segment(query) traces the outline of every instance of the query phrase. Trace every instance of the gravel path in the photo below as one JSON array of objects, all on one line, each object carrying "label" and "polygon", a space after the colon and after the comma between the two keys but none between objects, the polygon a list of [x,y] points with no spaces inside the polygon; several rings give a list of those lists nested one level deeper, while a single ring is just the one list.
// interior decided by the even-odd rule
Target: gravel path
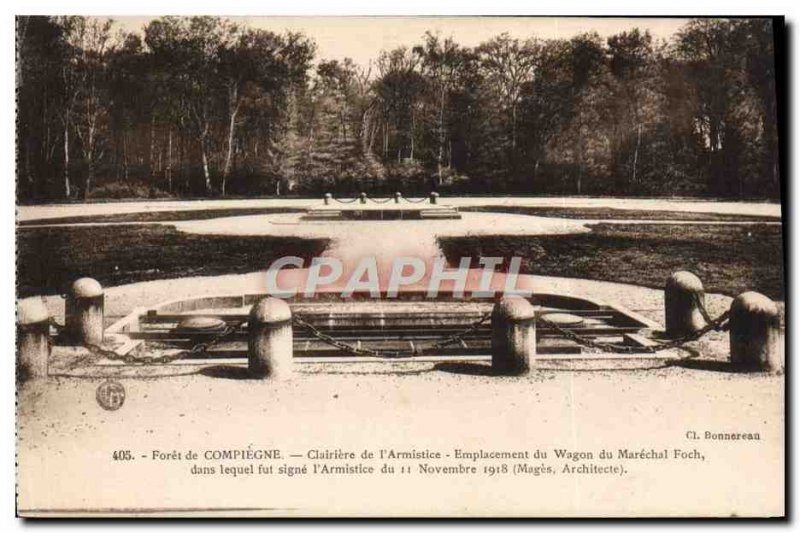
[{"label": "gravel path", "polygon": [[[489,205],[521,206],[561,208],[606,208],[640,210],[677,211],[781,217],[781,204],[762,202],[720,202],[689,199],[586,198],[564,197],[533,198],[521,197],[481,197],[477,198],[447,197],[441,201],[457,207]],[[318,199],[239,199],[235,200],[167,201],[118,202],[81,204],[58,204],[18,206],[17,215],[19,221],[36,220],[74,216],[104,215],[124,213],[244,208],[279,207],[318,207],[324,204]]]}]

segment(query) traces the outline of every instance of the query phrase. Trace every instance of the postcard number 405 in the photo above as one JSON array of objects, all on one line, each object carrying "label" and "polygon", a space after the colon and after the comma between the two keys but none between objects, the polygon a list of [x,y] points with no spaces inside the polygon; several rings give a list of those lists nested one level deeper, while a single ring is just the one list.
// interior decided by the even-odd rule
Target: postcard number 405
[{"label": "postcard number 405", "polygon": [[133,456],[131,450],[115,450],[112,455],[113,460],[120,461],[124,461],[133,460]]}]

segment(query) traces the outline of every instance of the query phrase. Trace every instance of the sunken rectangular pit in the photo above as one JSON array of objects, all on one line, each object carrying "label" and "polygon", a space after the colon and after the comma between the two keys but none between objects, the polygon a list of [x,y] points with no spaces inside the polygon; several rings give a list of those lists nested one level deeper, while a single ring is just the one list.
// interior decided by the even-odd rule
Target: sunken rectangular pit
[{"label": "sunken rectangular pit", "polygon": [[[292,298],[288,300],[293,316],[300,319],[293,326],[294,356],[297,362],[355,362],[369,360],[491,360],[491,315],[494,299],[480,297],[427,299],[423,292],[407,292],[396,298],[371,299],[364,295],[343,299],[332,294],[329,298]],[[252,305],[262,298],[263,294],[225,296],[211,296],[164,303],[149,309],[141,309],[109,328],[107,333],[126,339],[135,350],[147,353],[157,350],[187,350],[197,343],[212,341],[219,333],[215,330],[187,331],[178,326],[189,317],[210,317],[237,329],[207,351],[183,358],[174,364],[246,363],[248,346],[247,322]],[[569,315],[576,322],[564,326],[574,333],[601,343],[619,343],[642,348],[643,356],[649,342],[645,333],[658,325],[626,309],[582,298],[552,294],[537,294],[531,300],[538,316]],[[598,356],[544,323],[536,329],[536,349],[538,356],[592,358]]]}]

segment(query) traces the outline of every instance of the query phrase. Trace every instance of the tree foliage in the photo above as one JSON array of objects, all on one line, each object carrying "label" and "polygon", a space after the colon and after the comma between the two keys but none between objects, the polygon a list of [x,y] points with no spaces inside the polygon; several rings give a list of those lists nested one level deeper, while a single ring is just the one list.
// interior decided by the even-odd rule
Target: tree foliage
[{"label": "tree foliage", "polygon": [[21,202],[100,196],[111,190],[146,190],[152,195],[264,195],[375,192],[422,193],[434,189],[464,193],[664,195],[670,194],[776,198],[780,193],[775,58],[771,19],[696,19],[686,25],[669,41],[657,41],[647,32],[636,29],[603,38],[593,32],[555,40],[498,35],[475,47],[462,46],[451,38],[428,32],[413,46],[381,51],[368,66],[356,65],[351,59],[316,58],[316,44],[302,33],[277,33],[251,28],[216,17],[164,17],[152,20],[141,34],[116,32],[112,22],[87,17],[17,17],[18,153],[17,178]]}]

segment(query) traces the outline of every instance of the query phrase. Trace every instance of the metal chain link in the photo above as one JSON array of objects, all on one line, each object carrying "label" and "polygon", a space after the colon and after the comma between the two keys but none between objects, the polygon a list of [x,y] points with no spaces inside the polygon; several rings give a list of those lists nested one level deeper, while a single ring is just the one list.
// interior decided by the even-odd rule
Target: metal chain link
[{"label": "metal chain link", "polygon": [[700,296],[698,292],[693,293],[696,304],[703,318],[707,324],[713,322],[713,320],[706,309],[703,301]]},{"label": "metal chain link", "polygon": [[580,335],[542,317],[538,317],[538,321],[540,325],[552,328],[562,336],[571,340],[577,344],[590,348],[600,350],[605,352],[620,353],[627,353],[632,354],[642,349],[634,346],[611,343],[604,343],[598,342],[591,338]]},{"label": "metal chain link", "polygon": [[[384,204],[394,200],[394,197],[391,197],[383,199],[379,199],[368,197],[365,198],[372,202],[379,204]],[[356,197],[351,199],[347,199],[335,198],[332,197],[333,200],[340,203],[347,204],[353,203],[358,201],[362,198]],[[402,200],[411,203],[421,203],[429,201],[429,198],[427,197],[420,198],[415,200],[410,198],[401,197]]]},{"label": "metal chain link", "polygon": [[391,350],[363,348],[346,343],[324,333],[300,316],[294,314],[293,322],[311,333],[314,337],[323,342],[353,355],[380,358],[408,358],[424,355],[425,351],[440,349],[459,342],[468,335],[474,332],[482,325],[491,318],[491,312],[486,314],[463,330],[453,335],[448,336],[437,342],[425,347],[415,346],[411,349],[401,350]]},{"label": "metal chain link", "polygon": [[[69,366],[74,367],[86,364],[93,364],[101,359],[116,361],[121,361],[127,364],[150,365],[158,364],[163,365],[193,355],[204,353],[211,348],[240,329],[246,321],[240,321],[225,327],[219,334],[209,340],[197,343],[187,350],[182,350],[172,354],[165,354],[158,356],[143,355],[138,357],[131,354],[120,354],[115,351],[93,343],[81,343],[90,352],[91,356],[80,358]],[[50,322],[60,334],[65,330],[65,326],[58,324],[52,317]]]},{"label": "metal chain link", "polygon": [[711,331],[726,331],[729,327],[728,318],[729,320],[729,311],[726,311],[718,317],[714,319],[701,329],[652,348],[654,352],[680,347],[684,344],[690,342],[695,341]]},{"label": "metal chain link", "polygon": [[723,331],[728,328],[729,310],[723,313],[715,319],[711,319],[701,300],[697,297],[696,301],[707,324],[703,328],[667,342],[652,346],[641,347],[611,343],[604,343],[598,342],[591,338],[582,336],[542,317],[538,319],[543,325],[553,328],[561,335],[580,345],[606,352],[631,354],[644,352],[649,353],[655,353],[666,350],[678,348],[686,343],[695,341],[712,330]]},{"label": "metal chain link", "polygon": [[394,200],[394,198],[392,197],[381,199],[380,200],[375,198],[367,197],[368,200],[377,204],[384,204]]},{"label": "metal chain link", "polygon": [[414,200],[413,200],[409,198],[403,197],[403,200],[410,203],[421,203],[426,202],[430,199],[426,197],[420,199]]},{"label": "metal chain link", "polygon": [[[552,328],[561,335],[582,346],[606,352],[631,354],[644,352],[651,353],[677,348],[686,343],[694,341],[713,330],[720,331],[726,330],[728,326],[729,312],[725,312],[715,319],[711,319],[701,300],[697,296],[696,303],[707,324],[699,330],[655,346],[635,346],[600,342],[572,331],[542,317],[537,319],[541,326]],[[303,328],[320,341],[353,355],[380,358],[409,358],[421,356],[427,351],[440,349],[459,342],[482,326],[493,314],[489,312],[463,330],[425,347],[414,346],[410,349],[392,350],[364,348],[341,341],[323,332],[299,315],[294,315],[292,319],[295,324]],[[84,347],[90,352],[91,356],[78,359],[71,367],[86,364],[92,364],[101,359],[141,365],[167,364],[183,358],[205,352],[240,329],[247,321],[240,321],[228,326],[210,340],[195,344],[190,349],[158,356],[135,356],[131,354],[122,355],[113,350],[91,343],[83,343]],[[51,318],[50,323],[60,335],[65,327]]]}]

